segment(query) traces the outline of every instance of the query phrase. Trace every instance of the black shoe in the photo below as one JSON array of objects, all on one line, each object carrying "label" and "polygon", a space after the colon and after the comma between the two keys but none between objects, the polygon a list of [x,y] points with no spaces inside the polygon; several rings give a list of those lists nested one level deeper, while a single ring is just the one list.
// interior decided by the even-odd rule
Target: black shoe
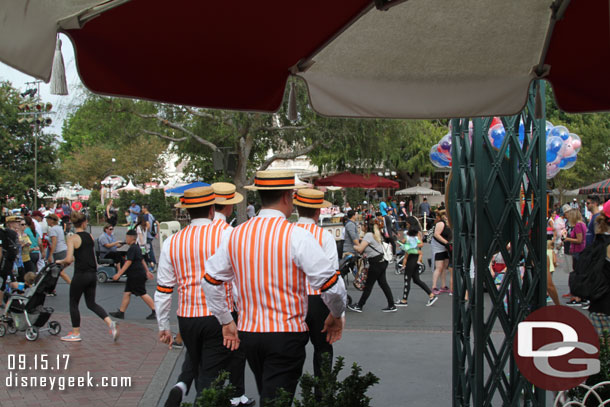
[{"label": "black shoe", "polygon": [[169,395],[164,405],[166,407],[180,407],[182,399],[183,394],[181,388],[175,386],[170,390]]},{"label": "black shoe", "polygon": [[566,305],[571,306],[582,306],[582,302],[574,299],[572,299],[566,303]]},{"label": "black shoe", "polygon": [[236,404],[233,404],[234,402],[232,399],[232,406],[239,407],[244,406],[254,406],[256,403],[255,399],[247,397],[245,395],[240,398],[240,402]]},{"label": "black shoe", "polygon": [[382,309],[382,312],[395,312],[397,311],[397,307],[393,305]]},{"label": "black shoe", "polygon": [[354,305],[347,305],[347,308],[352,311],[361,313],[362,312],[362,308],[357,304],[352,304]]},{"label": "black shoe", "polygon": [[124,319],[124,312],[122,312],[119,310],[115,311],[117,312],[110,312],[109,315],[116,318],[120,319]]},{"label": "black shoe", "polygon": [[148,320],[156,320],[156,312],[157,311],[153,310],[150,315],[149,315],[145,318]]},{"label": "black shoe", "polygon": [[590,301],[586,300],[584,301],[582,301],[582,309],[584,310],[588,310],[590,306]]}]

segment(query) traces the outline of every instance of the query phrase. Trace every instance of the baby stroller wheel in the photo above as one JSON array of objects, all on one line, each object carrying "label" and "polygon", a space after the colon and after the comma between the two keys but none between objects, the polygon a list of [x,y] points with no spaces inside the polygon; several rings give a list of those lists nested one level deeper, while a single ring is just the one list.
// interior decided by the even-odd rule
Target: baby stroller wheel
[{"label": "baby stroller wheel", "polygon": [[51,321],[48,325],[50,334],[52,335],[56,335],[60,333],[61,331],[61,326],[59,322],[55,321]]},{"label": "baby stroller wheel", "polygon": [[15,334],[17,331],[17,329],[13,323],[9,323],[8,326],[8,333],[13,334]]},{"label": "baby stroller wheel", "polygon": [[97,275],[97,279],[98,283],[102,283],[101,284],[105,283],[108,279],[108,277],[106,273],[102,272],[98,272]]},{"label": "baby stroller wheel", "polygon": [[33,327],[28,327],[25,332],[26,339],[30,341],[34,341],[38,338],[39,332],[37,327],[35,327],[31,326]]},{"label": "baby stroller wheel", "polygon": [[7,328],[6,327],[4,324],[0,324],[0,337],[3,337],[6,333]]}]

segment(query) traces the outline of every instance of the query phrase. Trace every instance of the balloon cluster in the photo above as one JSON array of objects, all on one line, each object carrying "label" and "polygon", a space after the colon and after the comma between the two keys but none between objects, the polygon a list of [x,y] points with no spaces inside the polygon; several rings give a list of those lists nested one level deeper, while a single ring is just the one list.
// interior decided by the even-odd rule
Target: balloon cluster
[{"label": "balloon cluster", "polygon": [[[546,125],[546,173],[547,179],[551,179],[559,173],[559,171],[571,168],[575,165],[578,153],[581,148],[581,140],[579,136],[570,132],[565,126],[555,126],[547,120]],[[431,148],[429,157],[433,165],[439,168],[447,168],[451,167],[451,132],[442,137],[440,141]],[[488,137],[491,144],[494,149],[499,150],[502,146],[506,133],[502,123],[498,117],[494,117],[490,126],[488,133]],[[518,135],[519,144],[522,146],[525,138],[525,129],[522,121],[519,126]],[[469,137],[472,142],[473,126],[472,121],[469,124]]]}]

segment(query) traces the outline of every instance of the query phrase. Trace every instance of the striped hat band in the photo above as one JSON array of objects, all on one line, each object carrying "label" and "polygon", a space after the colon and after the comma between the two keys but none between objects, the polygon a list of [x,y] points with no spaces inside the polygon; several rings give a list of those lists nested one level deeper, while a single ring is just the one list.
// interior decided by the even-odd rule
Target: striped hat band
[{"label": "striped hat band", "polygon": [[258,187],[288,187],[295,186],[295,182],[294,175],[290,177],[270,178],[261,178],[255,177],[254,185]]},{"label": "striped hat band", "polygon": [[310,198],[304,197],[296,193],[294,199],[300,202],[311,204],[322,204],[324,201],[323,197],[319,198]]},{"label": "striped hat band", "polygon": [[213,201],[215,198],[215,193],[211,193],[206,195],[196,196],[190,197],[192,196],[186,197],[184,196],[180,198],[181,203],[187,205],[191,205],[200,203],[204,203]]}]

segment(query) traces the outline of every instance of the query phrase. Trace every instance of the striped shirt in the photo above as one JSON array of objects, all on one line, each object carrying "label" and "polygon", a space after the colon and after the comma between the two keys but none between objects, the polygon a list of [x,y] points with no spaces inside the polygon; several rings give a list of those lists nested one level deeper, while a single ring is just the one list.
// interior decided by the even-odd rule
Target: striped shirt
[{"label": "striped shirt", "polygon": [[[178,289],[179,301],[177,316],[190,318],[211,316],[201,284],[202,279],[205,272],[205,260],[212,256],[218,248],[226,230],[230,228],[225,222],[219,221],[213,222],[209,219],[194,219],[189,226],[176,233],[164,242],[159,261],[159,266],[157,276],[157,291],[155,295],[155,302],[160,330],[169,330],[169,316],[171,305],[171,294],[176,285]],[[224,283],[223,287],[225,294],[225,307],[229,312],[233,310],[233,297],[230,283]]]},{"label": "striped shirt", "polygon": [[210,309],[223,325],[232,320],[230,315],[222,305],[225,300],[222,287],[223,282],[234,280],[239,294],[238,307],[239,317],[238,330],[250,332],[303,332],[308,330],[305,321],[307,310],[307,282],[315,289],[321,289],[323,299],[335,317],[341,316],[345,308],[346,294],[344,283],[318,243],[309,232],[288,222],[283,214],[277,210],[264,209],[255,217],[235,228],[230,234],[226,235],[216,254],[206,261],[206,282],[203,286]]},{"label": "striped shirt", "polygon": [[[336,269],[338,269],[338,256],[336,242],[331,233],[318,226],[313,219],[305,217],[300,217],[296,225],[310,232],[323,249],[328,258]],[[321,290],[315,290],[307,283],[307,295],[321,295]]]}]

